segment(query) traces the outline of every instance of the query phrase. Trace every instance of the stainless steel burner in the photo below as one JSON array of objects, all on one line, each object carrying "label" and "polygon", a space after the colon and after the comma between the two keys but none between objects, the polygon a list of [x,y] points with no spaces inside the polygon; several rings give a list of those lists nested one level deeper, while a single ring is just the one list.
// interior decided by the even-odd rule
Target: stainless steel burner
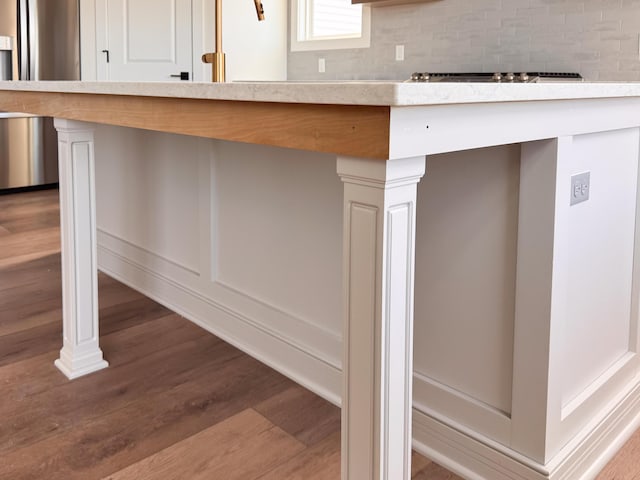
[{"label": "stainless steel burner", "polygon": [[409,82],[470,82],[493,83],[530,83],[570,81],[577,82],[583,81],[582,76],[577,73],[555,72],[527,72],[515,73],[511,72],[505,73],[444,73],[416,72],[411,75]]}]

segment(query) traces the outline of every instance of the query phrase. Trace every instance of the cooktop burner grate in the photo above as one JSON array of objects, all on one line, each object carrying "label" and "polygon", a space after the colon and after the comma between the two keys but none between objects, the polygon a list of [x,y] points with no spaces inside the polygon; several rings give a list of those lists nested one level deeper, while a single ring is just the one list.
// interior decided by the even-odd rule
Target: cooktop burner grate
[{"label": "cooktop burner grate", "polygon": [[545,72],[497,73],[488,73],[484,72],[480,73],[446,73],[416,72],[411,75],[409,82],[465,82],[510,83],[537,83],[542,82],[583,81],[582,77],[579,73],[559,72]]}]

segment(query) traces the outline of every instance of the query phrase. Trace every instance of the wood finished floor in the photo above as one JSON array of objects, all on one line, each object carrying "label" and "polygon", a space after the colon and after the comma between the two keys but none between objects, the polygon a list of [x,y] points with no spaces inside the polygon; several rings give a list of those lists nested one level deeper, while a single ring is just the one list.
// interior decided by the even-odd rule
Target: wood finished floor
[{"label": "wood finished floor", "polygon": [[[104,479],[125,480],[163,479],[278,480],[283,479],[338,480],[340,476],[340,416],[337,408],[186,320],[105,275],[99,275],[101,345],[111,367],[70,383],[53,365],[61,345],[61,304],[58,191],[46,191],[0,196],[0,480]],[[415,454],[413,479],[453,479],[460,478]]]},{"label": "wood finished floor", "polygon": [[[111,367],[70,383],[53,365],[61,344],[61,304],[58,195],[56,190],[0,196],[0,480],[108,479],[119,480],[171,479],[244,480],[338,480],[340,476],[340,416],[337,408],[236,349],[147,298],[102,274],[99,279],[101,345]],[[602,473],[598,480],[640,480],[640,432],[636,434]],[[461,478],[414,453],[413,480],[452,480]]]}]

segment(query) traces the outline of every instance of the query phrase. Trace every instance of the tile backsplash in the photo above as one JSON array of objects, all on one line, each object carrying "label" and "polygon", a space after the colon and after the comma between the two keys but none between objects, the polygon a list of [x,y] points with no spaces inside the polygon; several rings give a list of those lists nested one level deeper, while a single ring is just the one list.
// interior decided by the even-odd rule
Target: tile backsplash
[{"label": "tile backsplash", "polygon": [[[372,8],[371,48],[304,52],[288,52],[288,76],[290,80],[338,79],[343,80],[374,79],[405,80],[413,71],[550,71],[579,72],[588,80],[640,81],[640,0],[438,0],[430,3]],[[404,45],[405,61],[395,61],[396,45]],[[318,73],[318,58],[325,58],[326,73]]]}]

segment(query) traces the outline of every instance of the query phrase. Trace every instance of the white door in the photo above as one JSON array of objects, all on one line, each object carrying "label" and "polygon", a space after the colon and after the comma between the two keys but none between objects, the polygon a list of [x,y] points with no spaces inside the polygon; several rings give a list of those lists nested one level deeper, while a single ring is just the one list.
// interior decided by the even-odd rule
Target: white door
[{"label": "white door", "polygon": [[104,69],[98,68],[106,73],[106,79],[113,81],[181,81],[180,74],[185,71],[190,81],[193,77],[192,52],[192,0],[98,0],[98,12],[104,12],[106,32],[106,47],[97,61],[105,63]]}]

